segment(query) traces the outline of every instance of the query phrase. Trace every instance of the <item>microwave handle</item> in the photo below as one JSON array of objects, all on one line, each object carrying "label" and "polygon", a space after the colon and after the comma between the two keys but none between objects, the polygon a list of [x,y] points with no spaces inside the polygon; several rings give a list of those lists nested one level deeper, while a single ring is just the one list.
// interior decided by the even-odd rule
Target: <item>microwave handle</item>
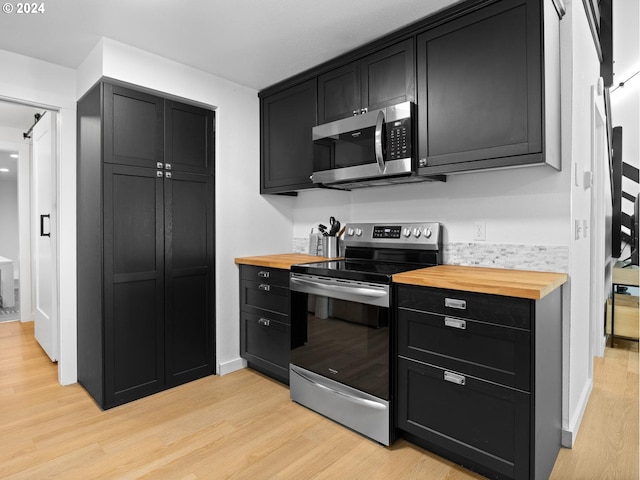
[{"label": "microwave handle", "polygon": [[383,129],[385,121],[384,110],[379,110],[376,123],[375,132],[375,153],[376,159],[380,172],[383,173],[385,169],[385,165],[383,147]]}]

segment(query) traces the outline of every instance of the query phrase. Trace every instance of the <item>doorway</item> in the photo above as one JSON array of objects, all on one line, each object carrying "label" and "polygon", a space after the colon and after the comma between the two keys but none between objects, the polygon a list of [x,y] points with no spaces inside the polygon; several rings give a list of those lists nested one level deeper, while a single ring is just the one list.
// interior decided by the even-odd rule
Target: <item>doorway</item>
[{"label": "doorway", "polygon": [[[0,99],[0,152],[8,152],[7,156],[15,161],[14,165],[7,167],[15,177],[16,201],[13,216],[16,220],[5,229],[11,231],[11,240],[6,241],[0,236],[0,255],[9,261],[14,272],[15,291],[14,302],[17,308],[10,320],[35,321],[36,338],[53,362],[58,360],[58,274],[57,261],[58,255],[56,210],[58,193],[56,179],[58,151],[57,146],[57,112],[47,108]],[[9,196],[11,186],[3,193]],[[7,251],[10,256],[3,255],[2,251]]]}]

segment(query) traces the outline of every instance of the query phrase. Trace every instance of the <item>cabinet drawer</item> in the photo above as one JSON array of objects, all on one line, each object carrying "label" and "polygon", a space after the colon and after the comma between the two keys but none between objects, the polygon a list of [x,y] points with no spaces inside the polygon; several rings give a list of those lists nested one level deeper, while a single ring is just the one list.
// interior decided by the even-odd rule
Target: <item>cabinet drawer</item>
[{"label": "cabinet drawer", "polygon": [[495,324],[530,329],[531,325],[532,304],[530,300],[525,299],[436,288],[400,285],[398,289],[398,306],[429,312],[455,316],[467,319],[473,319]]},{"label": "cabinet drawer", "polygon": [[245,265],[241,265],[240,271],[241,279],[253,281],[268,285],[275,285],[289,288],[289,280],[290,272],[287,270],[274,268]]},{"label": "cabinet drawer", "polygon": [[249,363],[276,375],[284,380],[288,379],[289,360],[291,347],[290,342],[290,330],[289,326],[266,316],[260,316],[241,312],[241,356],[246,359]]},{"label": "cabinet drawer", "polygon": [[290,300],[290,291],[288,287],[275,286],[264,283],[243,280],[241,283],[241,310],[258,315],[262,315],[266,314],[284,323],[289,324]]},{"label": "cabinet drawer", "polygon": [[400,308],[398,312],[398,353],[409,358],[453,369],[459,372],[520,389],[530,392],[530,331],[496,325],[478,321]]},{"label": "cabinet drawer", "polygon": [[511,478],[529,478],[529,419],[530,395],[525,393],[426,364],[416,362],[400,357],[398,364],[398,427],[457,456],[487,467],[494,471]]}]

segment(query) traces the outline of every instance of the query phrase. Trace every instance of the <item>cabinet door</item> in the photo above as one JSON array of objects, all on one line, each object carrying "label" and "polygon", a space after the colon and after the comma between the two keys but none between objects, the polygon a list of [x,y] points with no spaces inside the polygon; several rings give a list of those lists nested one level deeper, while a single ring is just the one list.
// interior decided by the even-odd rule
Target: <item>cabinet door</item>
[{"label": "cabinet door", "polygon": [[164,386],[164,355],[163,254],[164,250],[163,223],[163,194],[162,177],[157,177],[155,169],[115,165],[104,165],[104,275],[105,407],[111,407],[161,390]]},{"label": "cabinet door", "polygon": [[261,193],[282,193],[313,187],[310,177],[313,170],[313,158],[312,127],[316,125],[316,80],[312,79],[283,91],[262,99],[261,110]]},{"label": "cabinet door", "polygon": [[137,166],[156,168],[158,162],[164,162],[163,145],[163,111],[164,99],[126,88],[109,84],[104,84],[104,162]]},{"label": "cabinet door", "polygon": [[359,112],[362,107],[361,98],[360,75],[359,62],[353,62],[321,75],[318,78],[318,124],[326,123],[339,119],[353,116],[355,111]]},{"label": "cabinet door", "polygon": [[166,328],[165,332],[167,385],[172,386],[214,373],[214,253],[214,241],[213,177],[172,171],[171,178],[165,178],[164,190],[165,198],[165,290]]},{"label": "cabinet door", "polygon": [[165,162],[172,171],[178,171],[207,174],[214,174],[214,117],[214,112],[206,109],[169,100],[165,100]]},{"label": "cabinet door", "polygon": [[400,357],[398,363],[397,426],[424,441],[427,447],[464,465],[495,478],[496,471],[502,478],[529,478],[530,414],[531,403],[529,394],[430,365]]},{"label": "cabinet door", "polygon": [[240,328],[241,332],[240,351],[241,356],[249,362],[250,366],[262,370],[286,384],[289,380],[289,363],[291,346],[290,337],[290,326],[275,320],[268,315],[260,316],[241,311],[240,313],[241,323]]},{"label": "cabinet door", "polygon": [[508,0],[493,4],[426,32],[418,36],[418,70],[417,74],[419,113],[419,154],[421,159],[426,159],[428,168],[420,173],[437,173],[542,162],[542,113],[539,2],[524,0]]},{"label": "cabinet door", "polygon": [[412,38],[370,55],[360,61],[361,93],[361,106],[370,110],[407,101],[415,101],[414,39]]}]

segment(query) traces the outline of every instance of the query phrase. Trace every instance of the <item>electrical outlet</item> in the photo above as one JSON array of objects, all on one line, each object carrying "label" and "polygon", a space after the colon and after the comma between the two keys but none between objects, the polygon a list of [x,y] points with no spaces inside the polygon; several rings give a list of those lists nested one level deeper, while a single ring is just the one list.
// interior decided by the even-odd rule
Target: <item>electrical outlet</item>
[{"label": "electrical outlet", "polygon": [[485,222],[480,221],[476,221],[473,225],[473,239],[477,241],[485,241],[486,237],[486,226]]}]

